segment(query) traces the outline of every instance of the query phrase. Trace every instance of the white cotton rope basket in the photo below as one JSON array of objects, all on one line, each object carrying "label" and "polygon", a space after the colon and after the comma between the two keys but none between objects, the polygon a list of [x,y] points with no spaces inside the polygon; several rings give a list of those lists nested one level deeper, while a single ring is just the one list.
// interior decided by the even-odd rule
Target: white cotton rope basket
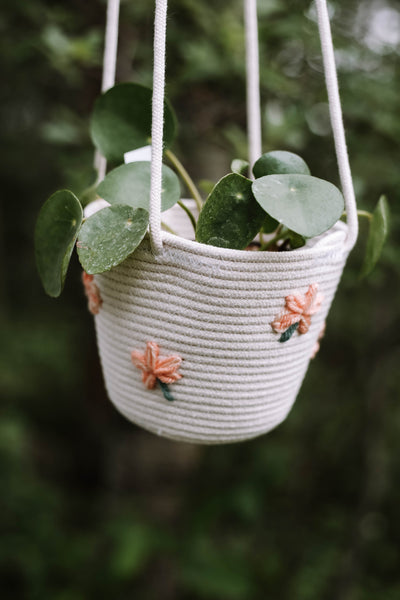
[{"label": "white cotton rope basket", "polygon": [[[332,123],[349,224],[338,223],[330,231],[308,242],[305,248],[288,252],[252,252],[213,247],[163,232],[160,227],[160,181],[159,170],[162,158],[162,119],[164,72],[157,74],[157,49],[155,53],[154,89],[161,89],[161,100],[153,101],[153,123],[159,123],[153,130],[151,220],[151,230],[139,247],[123,264],[95,277],[103,305],[95,319],[99,350],[107,391],[112,402],[125,417],[148,430],[171,439],[204,444],[214,444],[243,441],[267,432],[283,421],[294,403],[336,291],[348,255],[357,237],[354,195],[344,136],[326,5],[325,0],[318,0],[317,5]],[[157,342],[162,356],[177,355],[183,359],[179,371],[182,378],[170,385],[174,400],[168,403],[158,386],[149,390],[143,385],[141,371],[132,364],[131,351],[144,352],[147,342]],[[313,315],[308,332],[304,335],[294,334],[288,342],[281,343],[271,324],[284,309],[286,297],[297,291],[303,295],[312,284],[317,284],[323,297],[320,309]],[[155,48],[165,46],[166,0],[158,0],[156,6]],[[256,0],[246,0],[247,9],[254,9]],[[258,79],[253,77],[253,98],[257,95],[254,89]],[[253,135],[253,151],[259,140]]]}]

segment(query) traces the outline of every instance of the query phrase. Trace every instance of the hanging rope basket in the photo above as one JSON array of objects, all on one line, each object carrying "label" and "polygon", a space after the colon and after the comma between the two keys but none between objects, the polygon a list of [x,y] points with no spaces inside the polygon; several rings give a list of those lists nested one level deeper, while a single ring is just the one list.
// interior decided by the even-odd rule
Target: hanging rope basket
[{"label": "hanging rope basket", "polygon": [[[165,50],[166,0],[157,0],[156,7],[155,50],[152,145],[152,179],[150,213],[150,232],[141,245],[125,262],[86,283],[93,302],[99,351],[109,397],[119,411],[133,422],[157,434],[173,439],[199,443],[212,444],[245,440],[269,431],[283,421],[293,405],[322,331],[348,255],[357,237],[356,208],[345,142],[329,23],[325,0],[317,0],[320,31],[333,131],[348,219],[346,225],[340,222],[325,234],[308,242],[304,248],[287,252],[253,252],[214,247],[162,232],[160,212]],[[248,76],[248,104],[254,107],[259,93],[255,32],[255,0],[246,0]],[[249,110],[250,157],[260,155],[259,109]],[[289,327],[293,335],[286,342],[284,333]]]}]

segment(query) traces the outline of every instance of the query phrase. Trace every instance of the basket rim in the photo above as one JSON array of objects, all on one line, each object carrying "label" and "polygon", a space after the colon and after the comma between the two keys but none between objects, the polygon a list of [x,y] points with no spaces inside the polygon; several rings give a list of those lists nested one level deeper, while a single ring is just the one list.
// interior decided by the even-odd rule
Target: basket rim
[{"label": "basket rim", "polygon": [[[308,241],[306,247],[286,252],[259,252],[217,247],[184,238],[164,231],[162,232],[163,250],[179,250],[192,255],[229,261],[248,263],[284,263],[288,264],[324,256],[335,256],[339,255],[345,258],[350,252],[345,243],[347,237],[348,227],[346,223],[339,221],[328,231]],[[144,239],[145,245],[150,245],[150,237],[147,233]],[[164,251],[158,256],[162,259]]]}]

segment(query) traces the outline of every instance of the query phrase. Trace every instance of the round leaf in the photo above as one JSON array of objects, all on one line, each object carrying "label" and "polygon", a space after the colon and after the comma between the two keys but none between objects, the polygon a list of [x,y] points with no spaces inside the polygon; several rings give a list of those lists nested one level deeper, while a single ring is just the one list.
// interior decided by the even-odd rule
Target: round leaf
[{"label": "round leaf", "polygon": [[306,243],[306,239],[304,237],[285,227],[283,227],[280,234],[280,238],[282,242],[279,246],[279,251],[288,251],[299,248],[303,247]]},{"label": "round leaf", "polygon": [[[134,208],[143,208],[149,211],[150,193],[150,162],[135,162],[120,166],[110,172],[96,189],[99,196],[111,204],[124,204],[132,206]],[[180,184],[177,175],[167,166],[163,164],[162,171],[162,211],[169,209],[180,199]]]},{"label": "round leaf", "polygon": [[251,190],[251,181],[238,174],[229,174],[220,180],[216,185],[204,205],[199,217],[196,232],[196,240],[205,244],[236,249],[244,249],[254,239],[261,227],[265,218],[265,213],[255,200]]},{"label": "round leaf", "polygon": [[273,175],[265,176],[255,180],[251,186],[256,199],[266,212],[275,219],[293,231],[307,238],[316,236],[324,232],[334,225],[340,217],[344,208],[344,201],[341,192],[333,184],[311,176],[295,174]]},{"label": "round leaf", "polygon": [[274,174],[299,174],[310,175],[310,171],[304,160],[299,156],[293,153],[286,151],[273,151],[264,154],[257,160],[253,167],[253,173],[256,178]]},{"label": "round leaf", "polygon": [[[109,161],[123,162],[124,153],[149,144],[151,140],[152,107],[152,89],[133,83],[123,83],[115,86],[103,94],[96,100],[91,121],[91,134],[94,144]],[[167,101],[165,105],[164,130],[164,143],[166,147],[170,145],[174,137],[175,131],[175,116]]]},{"label": "round leaf", "polygon": [[35,252],[37,268],[44,288],[47,294],[53,297],[58,297],[62,291],[70,259],[83,216],[81,204],[74,194],[66,189],[57,192],[50,197],[41,208],[37,221],[35,231]]},{"label": "round leaf", "polygon": [[363,277],[367,276],[373,269],[380,257],[389,229],[390,216],[388,203],[385,196],[381,196],[372,216],[370,224],[365,257],[360,276]]},{"label": "round leaf", "polygon": [[149,219],[149,213],[141,208],[135,209],[126,205],[115,205],[102,209],[86,220],[82,225],[77,244],[79,259],[86,272],[90,274],[102,273],[121,263],[135,250],[142,240],[147,230]]},{"label": "round leaf", "polygon": [[244,176],[248,175],[249,167],[249,163],[246,161],[242,159],[234,159],[231,163],[231,170],[232,172],[237,173]]},{"label": "round leaf", "polygon": [[290,242],[291,249],[295,249],[303,247],[306,243],[306,239],[302,236],[292,231],[289,231],[288,238]]}]

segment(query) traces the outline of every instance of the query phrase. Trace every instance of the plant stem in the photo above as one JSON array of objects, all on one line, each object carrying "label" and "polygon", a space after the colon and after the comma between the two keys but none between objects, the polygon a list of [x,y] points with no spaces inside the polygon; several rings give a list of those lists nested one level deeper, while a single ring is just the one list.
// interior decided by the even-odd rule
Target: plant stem
[{"label": "plant stem", "polygon": [[[371,221],[373,217],[372,213],[369,212],[364,210],[357,210],[357,215],[360,217],[364,217]],[[342,217],[347,217],[347,213],[345,210],[342,215]]]},{"label": "plant stem", "polygon": [[261,245],[260,250],[260,251],[264,251],[269,249],[272,246],[279,240],[284,238],[287,233],[287,229],[285,233],[281,224],[276,231],[276,235],[270,240],[266,243]]},{"label": "plant stem", "polygon": [[194,230],[196,233],[196,221],[194,217],[194,216],[190,210],[182,201],[178,201],[177,204],[185,211],[189,218],[192,224]]},{"label": "plant stem", "polygon": [[283,237],[282,235],[276,235],[276,236],[266,243],[264,244],[260,247],[260,251],[264,251],[267,250]]},{"label": "plant stem", "polygon": [[361,210],[357,210],[357,215],[363,217],[367,218],[370,222],[371,221],[373,217],[372,213],[371,213],[367,211]]},{"label": "plant stem", "polygon": [[168,232],[174,235],[178,236],[178,234],[170,227],[164,222],[161,222],[162,227]]},{"label": "plant stem", "polygon": [[196,203],[196,205],[200,213],[203,203],[202,198],[198,190],[190,176],[182,164],[176,156],[170,149],[165,151],[165,155],[170,161],[182,178]]}]

